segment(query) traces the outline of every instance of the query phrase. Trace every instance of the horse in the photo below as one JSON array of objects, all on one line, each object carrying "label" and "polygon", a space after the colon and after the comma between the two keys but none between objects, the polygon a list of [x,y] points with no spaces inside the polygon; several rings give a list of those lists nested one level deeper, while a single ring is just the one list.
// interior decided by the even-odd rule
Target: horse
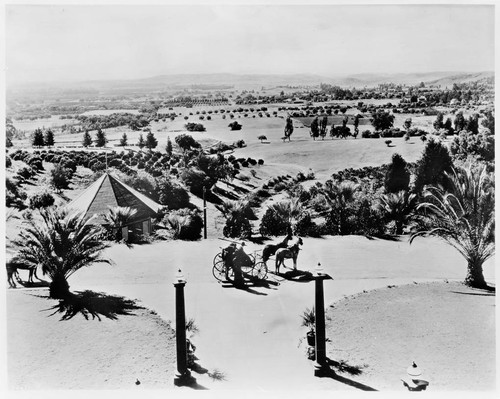
[{"label": "horse", "polygon": [[7,278],[10,288],[16,288],[16,285],[14,281],[14,276],[18,283],[23,283],[19,275],[18,270],[29,270],[28,283],[34,283],[33,278],[34,276],[37,280],[42,281],[38,277],[36,273],[37,265],[33,266],[34,265],[27,265],[23,263],[19,262],[19,259],[13,258],[6,262],[6,266]]},{"label": "horse", "polygon": [[300,250],[300,242],[296,242],[295,244],[288,248],[281,248],[276,251],[276,255],[275,272],[279,275],[279,270],[281,265],[285,266],[283,261],[286,259],[293,259],[293,267],[295,271],[297,268],[297,260],[298,254]]},{"label": "horse", "polygon": [[[262,251],[262,260],[267,267],[267,261],[268,261],[270,257],[274,255],[278,249],[283,248],[287,248],[288,246],[289,241],[292,240],[293,236],[291,235],[287,235],[283,241],[277,244],[269,244],[264,247]],[[298,236],[297,242],[301,245],[303,244],[302,239]]]}]

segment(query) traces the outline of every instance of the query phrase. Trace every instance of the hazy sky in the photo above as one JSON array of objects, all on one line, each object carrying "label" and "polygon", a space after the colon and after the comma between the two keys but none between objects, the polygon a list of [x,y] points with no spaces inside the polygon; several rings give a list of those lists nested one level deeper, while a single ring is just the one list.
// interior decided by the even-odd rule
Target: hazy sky
[{"label": "hazy sky", "polygon": [[6,5],[6,61],[8,82],[135,78],[174,73],[313,73],[328,76],[359,73],[448,71],[477,71],[494,70],[494,11],[492,6],[468,5],[366,6],[313,5],[263,6],[142,6],[124,5],[78,6],[72,5],[40,6]]}]

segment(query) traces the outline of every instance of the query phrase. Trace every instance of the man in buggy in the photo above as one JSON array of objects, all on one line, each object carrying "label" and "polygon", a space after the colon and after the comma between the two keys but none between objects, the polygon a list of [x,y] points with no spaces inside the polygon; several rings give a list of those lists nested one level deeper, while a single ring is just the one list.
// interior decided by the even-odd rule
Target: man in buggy
[{"label": "man in buggy", "polygon": [[253,262],[251,258],[245,253],[244,248],[245,244],[243,241],[239,246],[237,242],[233,242],[227,247],[223,250],[223,254],[225,265],[226,280],[229,280],[228,276],[229,268],[232,268],[234,275],[234,285],[238,287],[244,287],[244,281],[242,269],[243,266],[252,266]]}]

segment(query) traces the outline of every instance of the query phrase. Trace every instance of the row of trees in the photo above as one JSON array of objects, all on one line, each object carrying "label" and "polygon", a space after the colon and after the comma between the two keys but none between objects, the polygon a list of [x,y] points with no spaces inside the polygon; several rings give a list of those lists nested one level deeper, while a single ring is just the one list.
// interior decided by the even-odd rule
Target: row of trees
[{"label": "row of trees", "polygon": [[139,130],[149,125],[150,121],[154,119],[155,115],[145,114],[138,114],[138,115],[127,113],[114,113],[110,115],[79,115],[75,118],[81,123],[83,130],[89,130],[106,129],[116,127],[127,126],[134,130]]},{"label": "row of trees", "polygon": [[31,140],[33,148],[34,147],[53,146],[55,143],[54,134],[52,130],[50,128],[44,131],[42,129],[38,128],[33,132]]},{"label": "row of trees", "polygon": [[[99,128],[96,133],[95,139],[93,141],[89,132],[85,130],[82,140],[82,145],[87,148],[93,144],[97,147],[105,147],[108,142],[105,132]],[[145,147],[151,150],[157,147],[158,142],[154,135],[150,130],[146,135],[146,139],[145,140],[142,133],[139,134],[138,140],[136,144],[141,149]],[[121,146],[125,147],[125,146],[129,145],[127,133],[123,133],[123,134],[119,142]]]}]

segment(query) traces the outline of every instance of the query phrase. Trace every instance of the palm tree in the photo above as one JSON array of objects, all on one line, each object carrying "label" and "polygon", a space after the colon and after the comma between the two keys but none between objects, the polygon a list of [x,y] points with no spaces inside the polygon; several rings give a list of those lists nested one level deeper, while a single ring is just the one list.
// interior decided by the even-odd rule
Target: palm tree
[{"label": "palm tree", "polygon": [[345,231],[345,227],[348,214],[348,206],[354,199],[354,195],[359,188],[358,184],[348,181],[344,181],[339,184],[337,184],[331,180],[326,181],[322,194],[328,205],[328,211],[330,214],[334,214],[338,222],[338,229],[337,234],[342,235]]},{"label": "palm tree", "polygon": [[395,222],[395,234],[400,235],[403,233],[403,227],[405,223],[407,223],[415,210],[417,202],[417,198],[416,194],[410,193],[404,189],[396,193],[389,193],[381,195],[378,204],[378,209],[385,214],[388,219]]},{"label": "palm tree", "polygon": [[418,205],[417,210],[421,211],[423,225],[411,236],[410,244],[416,237],[430,235],[438,236],[460,252],[467,262],[467,274],[464,282],[470,286],[482,288],[487,287],[483,274],[482,264],[494,254],[494,198],[493,183],[484,166],[476,170],[459,168],[453,170],[453,173],[447,173],[450,184],[446,192],[442,187],[429,186],[424,193],[423,202]]},{"label": "palm tree", "polygon": [[137,212],[137,210],[129,207],[123,207],[117,206],[109,209],[109,213],[102,215],[105,221],[112,233],[115,241],[119,241],[121,237],[121,232],[123,227],[130,223],[130,222]]},{"label": "palm tree", "polygon": [[286,224],[291,227],[293,231],[295,231],[297,224],[305,215],[307,211],[304,206],[297,197],[293,197],[288,200],[277,203],[270,206],[273,210],[277,216],[279,216],[282,220],[286,221]]},{"label": "palm tree", "polygon": [[102,251],[110,245],[102,239],[103,231],[101,227],[90,223],[83,213],[71,214],[65,209],[48,208],[40,210],[41,221],[36,218],[27,218],[23,221],[25,227],[13,242],[17,248],[19,261],[34,267],[41,265],[43,273],[48,275],[51,279],[49,294],[51,298],[60,299],[67,298],[70,294],[67,279],[78,270],[95,263],[110,263],[110,261],[101,257]]},{"label": "palm tree", "polygon": [[240,200],[238,201],[228,201],[216,206],[217,209],[222,213],[226,220],[226,222],[223,231],[224,236],[234,238],[240,237],[243,238],[249,238],[252,232],[251,229],[250,219],[257,219],[248,201],[244,200]]}]

